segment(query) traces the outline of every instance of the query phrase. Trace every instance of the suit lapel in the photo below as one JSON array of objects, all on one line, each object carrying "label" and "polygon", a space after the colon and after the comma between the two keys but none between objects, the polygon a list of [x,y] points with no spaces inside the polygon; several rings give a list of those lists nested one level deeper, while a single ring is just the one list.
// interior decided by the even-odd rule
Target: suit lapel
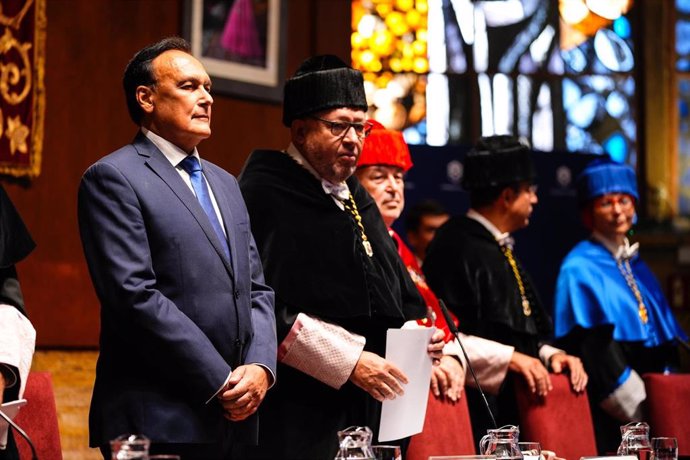
[{"label": "suit lapel", "polygon": [[221,258],[229,274],[234,278],[234,272],[231,264],[224,255],[224,251],[212,226],[206,214],[197,199],[177,171],[170,163],[164,155],[141,132],[135,139],[133,143],[139,154],[145,158],[145,164],[168,185],[173,192],[194,217],[200,226],[204,234]]}]

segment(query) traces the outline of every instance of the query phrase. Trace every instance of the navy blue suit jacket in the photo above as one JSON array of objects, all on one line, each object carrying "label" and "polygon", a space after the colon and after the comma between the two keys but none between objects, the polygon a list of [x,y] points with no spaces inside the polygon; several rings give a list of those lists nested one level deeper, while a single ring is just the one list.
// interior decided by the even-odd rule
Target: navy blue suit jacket
[{"label": "navy blue suit jacket", "polygon": [[93,283],[101,305],[100,351],[90,414],[90,445],[99,447],[122,433],[141,433],[160,443],[224,443],[240,428],[249,428],[253,436],[257,423],[256,416],[235,425],[223,418],[220,404],[213,397],[234,367],[246,363],[261,363],[276,372],[276,342],[273,291],[265,285],[261,264],[250,229],[248,214],[235,178],[212,163],[201,161],[204,174],[216,198],[227,232],[232,260],[227,260],[210,222],[193,193],[164,155],[140,132],[132,143],[98,161],[85,172],[79,189],[78,212],[82,243]]}]

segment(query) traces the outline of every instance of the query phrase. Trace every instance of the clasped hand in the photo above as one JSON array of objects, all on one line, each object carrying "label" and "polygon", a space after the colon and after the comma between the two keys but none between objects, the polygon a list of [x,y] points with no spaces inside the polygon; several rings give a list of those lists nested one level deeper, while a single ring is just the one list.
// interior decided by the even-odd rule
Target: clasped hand
[{"label": "clasped hand", "polygon": [[218,397],[220,402],[224,409],[224,415],[228,420],[235,421],[241,421],[252,415],[256,411],[263,400],[270,384],[268,372],[265,368],[254,364],[245,365],[239,366],[232,371],[230,378],[225,388]]}]

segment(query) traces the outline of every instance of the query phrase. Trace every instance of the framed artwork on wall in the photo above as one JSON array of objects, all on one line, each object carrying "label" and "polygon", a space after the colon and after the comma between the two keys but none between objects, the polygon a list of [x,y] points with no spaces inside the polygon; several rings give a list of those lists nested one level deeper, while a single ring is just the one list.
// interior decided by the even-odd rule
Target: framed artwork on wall
[{"label": "framed artwork on wall", "polygon": [[184,28],[185,36],[190,41],[193,54],[202,62],[212,79],[214,93],[267,102],[281,103],[285,68],[287,13],[287,0],[185,0]]}]

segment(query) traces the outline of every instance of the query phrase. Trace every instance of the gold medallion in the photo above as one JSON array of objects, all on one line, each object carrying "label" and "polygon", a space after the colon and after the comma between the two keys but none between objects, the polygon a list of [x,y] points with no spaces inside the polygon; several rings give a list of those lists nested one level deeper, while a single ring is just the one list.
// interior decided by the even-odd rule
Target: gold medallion
[{"label": "gold medallion", "polygon": [[373,255],[373,249],[369,241],[367,240],[363,240],[362,243],[366,253],[369,257],[372,257]]},{"label": "gold medallion", "polygon": [[641,302],[638,306],[638,314],[643,324],[646,324],[648,321],[648,313],[646,308],[644,304],[642,303]]}]

